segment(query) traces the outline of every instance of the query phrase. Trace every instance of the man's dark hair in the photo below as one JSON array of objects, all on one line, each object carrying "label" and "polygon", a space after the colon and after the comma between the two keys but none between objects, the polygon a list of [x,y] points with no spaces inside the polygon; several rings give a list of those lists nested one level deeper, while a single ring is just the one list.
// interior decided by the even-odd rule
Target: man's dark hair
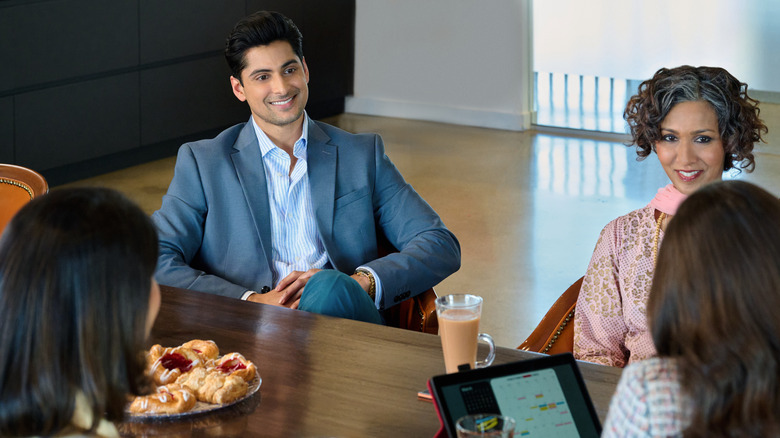
[{"label": "man's dark hair", "polygon": [[268,11],[259,11],[242,19],[235,25],[226,42],[225,57],[232,75],[242,83],[241,72],[246,66],[245,52],[254,47],[268,45],[276,41],[287,41],[299,59],[303,61],[302,41],[303,37],[296,25],[288,18],[278,12]]}]

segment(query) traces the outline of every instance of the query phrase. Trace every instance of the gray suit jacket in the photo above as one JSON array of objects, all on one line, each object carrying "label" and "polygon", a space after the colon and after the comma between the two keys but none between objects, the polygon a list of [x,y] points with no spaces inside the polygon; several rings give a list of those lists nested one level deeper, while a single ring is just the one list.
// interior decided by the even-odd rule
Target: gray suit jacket
[{"label": "gray suit jacket", "polygon": [[[359,265],[367,265],[375,271],[382,282],[383,298],[380,308],[387,308],[437,284],[460,267],[460,248],[457,239],[444,225],[437,214],[408,184],[385,154],[382,139],[376,134],[351,134],[324,123],[309,121],[307,151],[308,176],[317,226],[331,264],[337,270],[351,275]],[[179,150],[173,179],[160,209],[151,216],[159,231],[161,250],[155,279],[162,284],[240,298],[248,290],[260,291],[265,287],[272,288],[270,211],[261,152],[251,123],[243,123],[227,129],[213,139],[184,144]],[[378,259],[377,230],[381,230],[399,251]]]}]

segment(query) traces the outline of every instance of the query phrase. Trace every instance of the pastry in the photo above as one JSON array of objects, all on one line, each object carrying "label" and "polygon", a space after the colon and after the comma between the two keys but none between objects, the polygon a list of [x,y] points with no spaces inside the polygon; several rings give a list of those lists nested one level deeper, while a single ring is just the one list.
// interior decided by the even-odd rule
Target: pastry
[{"label": "pastry", "polygon": [[191,369],[204,366],[200,355],[190,348],[180,347],[170,348],[165,349],[162,355],[153,362],[150,368],[149,373],[156,385],[166,385],[170,383],[174,383],[181,374],[190,371]]},{"label": "pastry", "polygon": [[198,399],[210,403],[229,403],[238,399],[246,394],[248,390],[248,385],[246,381],[238,376],[226,374],[216,371],[212,371],[206,377],[201,387],[197,390],[196,395]]},{"label": "pastry", "polygon": [[159,344],[154,344],[146,354],[146,365],[147,369],[150,369],[156,360],[160,358],[165,351],[165,347],[163,347]]},{"label": "pastry", "polygon": [[158,387],[156,393],[146,396],[135,397],[128,409],[133,413],[177,414],[189,411],[195,406],[197,400],[194,394],[188,389],[176,384]]},{"label": "pastry", "polygon": [[[176,383],[191,390],[196,395],[205,382],[206,378],[210,372],[215,372],[214,368],[199,367],[183,374],[177,378]],[[204,402],[208,400],[200,400]]]},{"label": "pastry", "polygon": [[182,344],[182,347],[189,348],[200,354],[203,359],[204,363],[209,360],[213,360],[218,358],[219,354],[219,350],[215,342],[210,340],[203,340],[195,339]]},{"label": "pastry", "polygon": [[151,395],[134,397],[127,410],[133,413],[175,414],[189,411],[199,402],[214,404],[230,403],[245,396],[249,388],[249,382],[255,379],[257,371],[255,365],[238,352],[230,353],[220,357],[218,347],[214,341],[195,339],[174,348],[166,348],[158,344],[152,346],[146,355],[147,373],[157,386],[157,393]]},{"label": "pastry", "polygon": [[228,375],[237,376],[248,382],[254,378],[256,373],[256,368],[254,364],[246,359],[240,353],[234,352],[225,355],[215,362],[215,368],[221,372]]}]

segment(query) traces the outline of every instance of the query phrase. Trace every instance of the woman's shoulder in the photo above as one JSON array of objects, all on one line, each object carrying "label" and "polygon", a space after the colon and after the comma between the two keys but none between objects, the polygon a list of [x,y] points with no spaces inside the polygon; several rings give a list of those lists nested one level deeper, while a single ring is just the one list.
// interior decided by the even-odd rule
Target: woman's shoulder
[{"label": "woman's shoulder", "polygon": [[630,212],[624,215],[618,217],[609,222],[601,231],[601,238],[608,236],[612,236],[618,242],[622,242],[624,238],[631,238],[631,236],[637,235],[642,229],[651,227],[654,222],[654,208],[649,205]]},{"label": "woman's shoulder", "polygon": [[609,223],[619,225],[622,227],[630,226],[637,227],[647,222],[652,217],[654,222],[654,215],[655,209],[649,205],[632,211],[624,215],[618,217]]},{"label": "woman's shoulder", "polygon": [[681,396],[676,364],[673,360],[661,358],[651,358],[643,361],[632,363],[624,369],[615,395],[612,400],[604,430],[604,436],[678,436],[684,427],[682,407],[680,400]]},{"label": "woman's shoulder", "polygon": [[669,382],[679,385],[676,362],[672,359],[666,358],[653,357],[645,360],[633,363],[624,369],[625,378],[636,381],[653,382]]},{"label": "woman's shoulder", "polygon": [[665,410],[676,403],[680,390],[677,368],[674,361],[669,359],[653,357],[642,361],[632,363],[625,368],[621,377],[619,385],[624,390],[622,396],[629,395],[641,400],[652,417],[653,412]]},{"label": "woman's shoulder", "polygon": [[681,388],[676,362],[672,359],[655,357],[629,365],[624,371],[626,380],[635,382],[637,386],[633,389],[645,400],[648,423],[652,431],[656,434],[667,436],[678,434],[684,427],[684,405],[682,401],[683,395]]}]

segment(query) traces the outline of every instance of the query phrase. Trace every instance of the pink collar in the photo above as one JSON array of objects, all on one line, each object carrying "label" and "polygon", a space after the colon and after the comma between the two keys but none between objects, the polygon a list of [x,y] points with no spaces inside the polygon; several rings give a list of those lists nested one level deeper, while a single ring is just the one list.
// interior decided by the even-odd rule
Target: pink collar
[{"label": "pink collar", "polygon": [[687,197],[687,196],[678,191],[672,184],[668,184],[668,185],[658,190],[657,194],[650,203],[651,206],[660,211],[669,215],[674,215],[676,212],[679,206]]}]

